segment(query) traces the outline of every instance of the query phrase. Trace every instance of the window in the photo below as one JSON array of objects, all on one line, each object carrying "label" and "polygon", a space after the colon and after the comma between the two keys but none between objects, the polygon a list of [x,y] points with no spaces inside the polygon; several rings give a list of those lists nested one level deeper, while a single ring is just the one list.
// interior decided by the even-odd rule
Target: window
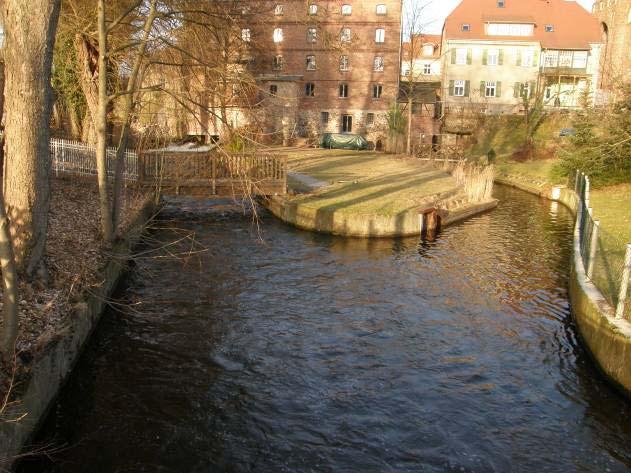
[{"label": "window", "polygon": [[342,98],[347,98],[348,96],[348,84],[344,83],[343,83],[339,85],[339,97]]},{"label": "window", "polygon": [[309,70],[316,70],[316,63],[315,56],[313,55],[307,55],[306,58],[306,69]]},{"label": "window", "polygon": [[500,54],[498,49],[489,49],[487,52],[487,59],[486,64],[491,66],[495,66],[499,64],[499,56]]},{"label": "window", "polygon": [[248,28],[246,28],[241,30],[241,35],[242,41],[246,42],[250,42],[251,36],[251,30]]},{"label": "window", "polygon": [[340,55],[339,67],[340,71],[348,71],[350,68],[349,57],[346,55],[342,55],[341,57]]},{"label": "window", "polygon": [[374,113],[369,112],[366,116],[366,125],[373,125],[374,123]]},{"label": "window", "polygon": [[465,81],[463,80],[456,80],[454,83],[454,96],[461,96],[459,97],[465,96]]},{"label": "window", "polygon": [[378,99],[381,98],[383,87],[381,84],[374,84],[373,87],[373,97],[374,99]]},{"label": "window", "polygon": [[375,42],[378,43],[384,43],[385,41],[385,29],[381,28],[377,29],[376,28],[375,37]]},{"label": "window", "polygon": [[485,84],[485,97],[490,98],[496,97],[497,89],[497,83],[493,81],[487,81]]},{"label": "window", "polygon": [[532,50],[525,50],[521,51],[521,66],[526,67],[532,67],[534,64],[534,51]]},{"label": "window", "polygon": [[350,115],[342,115],[342,132],[349,133],[352,131],[352,116]]},{"label": "window", "polygon": [[284,13],[284,8],[282,4],[276,4],[274,10],[274,15],[277,16],[282,16]]},{"label": "window", "polygon": [[544,63],[545,67],[554,67],[554,68],[558,67],[558,51],[554,50],[549,50],[545,52],[545,54]]},{"label": "window", "polygon": [[274,84],[270,85],[270,95],[272,96],[276,96],[278,91],[278,86]]},{"label": "window", "polygon": [[504,0],[498,0],[497,3],[497,7],[500,8],[504,8],[505,4]]},{"label": "window", "polygon": [[315,84],[313,83],[306,83],[305,86],[305,96],[309,97],[313,97],[314,96]]},{"label": "window", "polygon": [[572,67],[572,63],[573,55],[572,51],[561,51],[559,55],[559,61],[558,63],[559,67],[571,68]]},{"label": "window", "polygon": [[520,96],[523,97],[528,98],[531,96],[532,90],[531,92],[531,87],[529,82],[524,82],[526,83],[521,84],[521,92]]},{"label": "window", "polygon": [[554,26],[552,24],[548,24],[546,25],[545,26],[545,32],[553,32],[554,30]]},{"label": "window", "polygon": [[377,4],[376,7],[376,14],[379,15],[386,15],[387,13],[387,8],[385,4]]},{"label": "window", "polygon": [[587,67],[588,53],[587,51],[575,51],[574,53],[572,67],[576,69],[583,69]]},{"label": "window", "polygon": [[240,94],[240,85],[235,83],[233,83],[232,86],[232,96],[234,97],[238,97]]},{"label": "window", "polygon": [[275,70],[281,70],[283,66],[283,57],[282,55],[278,55],[273,58],[272,67]]},{"label": "window", "polygon": [[320,120],[321,124],[324,125],[328,124],[329,120],[329,112],[323,111],[322,113],[321,111]]},{"label": "window", "polygon": [[428,44],[423,46],[423,55],[426,56],[432,56],[434,53],[434,47],[432,44]]},{"label": "window", "polygon": [[384,58],[381,56],[376,56],[374,59],[374,71],[377,72],[383,72],[384,70]]},{"label": "window", "polygon": [[461,25],[461,31],[465,32],[469,32],[470,30],[470,24],[469,24],[466,23]]},{"label": "window", "polygon": [[494,36],[532,36],[534,32],[534,24],[502,23],[491,23],[486,26],[488,36],[489,35]]},{"label": "window", "polygon": [[425,63],[423,66],[423,74],[426,75],[430,75],[432,71],[431,70],[431,63]]},{"label": "window", "polygon": [[467,63],[467,56],[468,56],[466,48],[458,48],[457,50],[456,48],[455,59],[455,63],[458,65],[466,65]]},{"label": "window", "polygon": [[352,35],[351,34],[351,29],[349,28],[342,28],[340,35],[340,41],[343,42],[351,42]]},{"label": "window", "polygon": [[317,40],[317,29],[315,28],[308,28],[307,33],[307,42],[310,43],[315,43]]},{"label": "window", "polygon": [[283,41],[283,32],[282,28],[275,28],[273,34],[273,39],[274,43],[279,43]]},{"label": "window", "polygon": [[351,15],[352,11],[352,6],[348,4],[344,4],[341,8],[341,14],[346,16]]},{"label": "window", "polygon": [[318,5],[316,4],[310,4],[308,10],[309,15],[316,15],[318,10]]}]

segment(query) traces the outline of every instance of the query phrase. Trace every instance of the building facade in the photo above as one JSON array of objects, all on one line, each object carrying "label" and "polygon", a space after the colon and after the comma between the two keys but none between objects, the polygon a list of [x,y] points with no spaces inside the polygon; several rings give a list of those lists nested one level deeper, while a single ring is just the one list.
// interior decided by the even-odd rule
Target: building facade
[{"label": "building facade", "polygon": [[278,0],[262,15],[257,15],[257,24],[243,30],[266,52],[255,58],[263,114],[267,117],[267,132],[285,142],[297,137],[314,140],[324,132],[360,133],[376,143],[386,136],[386,112],[396,100],[399,84],[401,32],[401,0],[312,0],[307,2],[300,0]]},{"label": "building facade", "polygon": [[631,47],[631,0],[596,0],[593,6],[593,13],[599,19],[603,44],[601,58],[601,87],[606,90],[611,90],[619,83],[625,81],[631,72],[631,55],[628,51]]},{"label": "building facade", "polygon": [[447,18],[444,26],[442,42],[443,60],[443,93],[446,116],[460,117],[451,124],[446,120],[447,128],[467,127],[466,114],[476,115],[482,113],[518,113],[526,106],[524,102],[541,94],[546,108],[577,107],[585,90],[595,93],[599,81],[600,29],[597,19],[575,2],[564,0],[463,0]]}]

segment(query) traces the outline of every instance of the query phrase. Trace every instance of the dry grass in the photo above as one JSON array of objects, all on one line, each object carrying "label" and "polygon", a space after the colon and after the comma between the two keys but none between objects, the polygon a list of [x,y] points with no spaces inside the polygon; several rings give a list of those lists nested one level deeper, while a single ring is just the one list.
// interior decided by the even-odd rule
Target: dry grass
[{"label": "dry grass", "polygon": [[631,183],[627,183],[618,185],[596,189],[591,191],[591,204],[594,210],[594,218],[601,220],[601,227],[622,241],[631,243]]},{"label": "dry grass", "polygon": [[311,194],[295,197],[295,202],[314,208],[328,210],[367,214],[393,215],[417,207],[430,196],[455,190],[457,186],[454,178],[446,172],[439,170],[415,160],[367,152],[310,149],[289,152],[289,170],[310,176],[316,179],[328,182],[330,185]]}]

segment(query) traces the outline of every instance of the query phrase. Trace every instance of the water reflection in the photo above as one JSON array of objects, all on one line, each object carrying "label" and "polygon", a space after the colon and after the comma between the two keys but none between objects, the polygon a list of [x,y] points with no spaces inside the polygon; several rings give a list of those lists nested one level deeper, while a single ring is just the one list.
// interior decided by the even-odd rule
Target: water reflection
[{"label": "water reflection", "polygon": [[553,214],[548,202],[508,189],[500,189],[501,206],[496,210],[443,230],[435,240],[401,239],[345,239],[297,231],[265,217],[262,243],[246,218],[199,216],[187,224],[175,210],[173,226],[192,228],[210,251],[185,267],[152,260],[141,261],[122,295],[128,302],[141,304],[142,312],[108,313],[44,429],[43,438],[68,444],[71,448],[50,460],[42,457],[23,467],[22,471],[82,472],[141,471],[416,471],[439,472],[628,471],[631,464],[630,405],[604,383],[579,344],[571,319],[566,292],[572,218],[562,207]]}]

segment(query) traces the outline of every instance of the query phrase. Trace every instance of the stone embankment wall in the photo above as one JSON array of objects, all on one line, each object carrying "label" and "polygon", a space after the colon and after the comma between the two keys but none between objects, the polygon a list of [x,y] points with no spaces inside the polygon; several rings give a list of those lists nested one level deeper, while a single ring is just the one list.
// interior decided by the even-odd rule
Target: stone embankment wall
[{"label": "stone embankment wall", "polygon": [[[575,227],[569,291],[572,309],[581,338],[596,363],[604,375],[627,396],[631,398],[631,322],[624,319],[616,318],[614,309],[587,276],[580,253],[580,244],[579,229]],[[571,210],[575,216],[579,208],[579,197],[574,191],[561,186],[555,187],[517,176],[501,176],[496,182],[521,189],[561,203]]]},{"label": "stone embankment wall", "polygon": [[112,250],[112,256],[101,272],[102,284],[91,291],[82,302],[77,304],[62,328],[51,334],[44,346],[36,355],[31,367],[29,376],[23,389],[23,393],[17,403],[5,412],[5,419],[22,419],[18,422],[0,422],[0,470],[10,469],[11,460],[23,451],[45,417],[47,412],[78,359],[83,347],[95,328],[108,299],[111,295],[125,271],[134,246],[139,240],[157,207],[152,200],[143,206],[128,228],[126,236],[115,244]]}]

